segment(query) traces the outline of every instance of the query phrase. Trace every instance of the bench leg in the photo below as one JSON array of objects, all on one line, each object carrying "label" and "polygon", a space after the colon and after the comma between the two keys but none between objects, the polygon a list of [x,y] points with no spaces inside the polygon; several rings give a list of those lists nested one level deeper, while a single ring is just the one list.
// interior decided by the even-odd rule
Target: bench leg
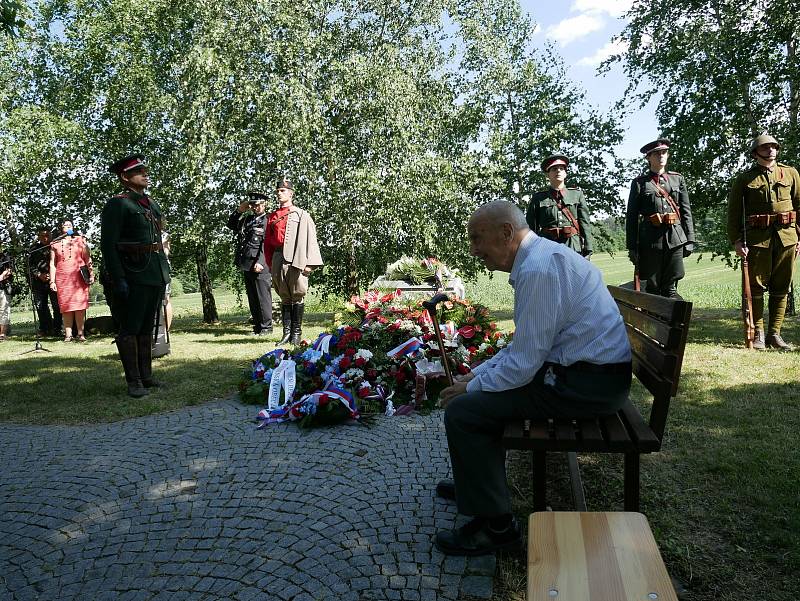
[{"label": "bench leg", "polygon": [[626,453],[624,461],[624,507],[625,511],[634,512],[638,512],[640,503],[640,457],[638,453]]},{"label": "bench leg", "polygon": [[572,490],[573,503],[577,512],[586,512],[587,508],[580,470],[577,458],[577,453],[573,452],[568,452],[567,454],[570,479]]},{"label": "bench leg", "polygon": [[532,471],[533,493],[533,507],[534,511],[546,511],[546,452],[542,451],[532,451]]}]

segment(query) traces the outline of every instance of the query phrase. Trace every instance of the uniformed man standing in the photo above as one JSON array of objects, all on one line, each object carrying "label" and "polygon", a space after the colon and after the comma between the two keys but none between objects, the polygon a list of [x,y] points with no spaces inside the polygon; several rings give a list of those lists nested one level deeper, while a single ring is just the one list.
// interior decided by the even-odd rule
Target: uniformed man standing
[{"label": "uniformed man standing", "polygon": [[136,154],[121,159],[110,165],[110,170],[117,175],[125,191],[111,198],[104,207],[101,218],[101,247],[104,265],[114,286],[114,308],[119,325],[116,343],[125,374],[129,396],[140,397],[149,393],[148,389],[161,384],[152,377],[152,339],[155,315],[160,306],[166,284],[170,281],[169,267],[163,252],[161,233],[161,209],[146,193],[149,183],[148,171],[142,155]]},{"label": "uniformed man standing", "polygon": [[248,193],[249,199],[242,202],[230,216],[227,224],[229,228],[236,232],[235,264],[244,276],[246,293],[253,324],[253,332],[256,337],[273,333],[272,314],[271,275],[264,256],[264,237],[266,221],[265,206],[267,195],[257,191],[252,191]]},{"label": "uniformed man standing", "polygon": [[[51,231],[45,225],[37,229],[37,239],[29,251],[29,273],[34,305],[38,318],[40,336],[57,336],[61,333],[62,323],[62,317],[58,302],[57,293],[50,289],[50,279],[49,275]],[[52,315],[50,309],[52,305]]]},{"label": "uniformed man standing", "polygon": [[633,180],[629,197],[626,216],[626,244],[631,262],[638,266],[641,279],[646,282],[646,292],[672,298],[680,298],[677,292],[677,283],[685,274],[683,259],[693,252],[695,241],[694,228],[686,182],[681,174],[665,170],[669,156],[669,140],[662,138],[644,145],[641,150],[650,165],[647,172]]},{"label": "uniformed man standing", "polygon": [[[765,133],[753,139],[749,148],[755,164],[735,177],[729,194],[727,230],[729,240],[740,257],[747,257],[752,296],[753,320],[755,327],[754,348],[763,349],[767,346],[782,350],[791,350],[792,346],[783,341],[780,332],[787,305],[787,297],[792,280],[795,258],[800,251],[800,229],[797,218],[800,207],[800,177],[797,170],[776,160],[781,146],[774,137]],[[768,335],[764,336],[764,291],[769,291],[769,312]]]},{"label": "uniformed man standing", "polygon": [[566,245],[585,257],[589,257],[593,253],[591,227],[584,192],[577,188],[567,188],[565,184],[569,159],[563,155],[552,155],[541,162],[541,168],[547,175],[550,185],[549,189],[537,192],[532,197],[526,216],[527,223],[536,234]]},{"label": "uniformed man standing", "polygon": [[294,193],[293,184],[286,177],[277,181],[276,192],[280,207],[268,216],[264,245],[266,259],[271,269],[273,286],[281,299],[281,311],[283,327],[283,337],[279,343],[299,344],[301,338],[304,309],[304,298],[308,289],[308,277],[313,269],[323,265],[317,238],[315,223],[308,212],[293,204]]}]

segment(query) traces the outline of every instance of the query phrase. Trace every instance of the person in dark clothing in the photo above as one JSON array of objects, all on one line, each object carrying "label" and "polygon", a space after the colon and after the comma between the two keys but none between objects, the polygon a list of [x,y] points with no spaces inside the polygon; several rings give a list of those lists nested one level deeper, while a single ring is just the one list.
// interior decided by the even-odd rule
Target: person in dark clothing
[{"label": "person in dark clothing", "polygon": [[253,323],[253,334],[257,336],[265,336],[273,333],[272,315],[271,274],[264,256],[264,238],[266,221],[265,204],[268,195],[258,191],[249,191],[247,200],[242,201],[237,209],[232,212],[228,220],[227,226],[236,233],[235,262],[238,269],[243,272],[248,303]]},{"label": "person in dark clothing", "polygon": [[52,235],[49,228],[42,226],[37,229],[37,240],[31,247],[29,251],[29,273],[34,305],[39,323],[39,336],[60,336],[62,327],[62,318],[58,302],[57,293],[50,289],[50,280],[49,271]]}]

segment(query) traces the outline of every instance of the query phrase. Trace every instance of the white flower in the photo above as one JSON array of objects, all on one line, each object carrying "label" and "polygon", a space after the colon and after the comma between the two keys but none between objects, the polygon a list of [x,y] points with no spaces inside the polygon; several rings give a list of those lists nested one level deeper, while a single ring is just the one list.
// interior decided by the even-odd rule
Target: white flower
[{"label": "white flower", "polygon": [[369,350],[365,349],[359,349],[356,353],[353,358],[353,360],[360,358],[363,358],[365,361],[369,361],[373,356],[373,355]]}]

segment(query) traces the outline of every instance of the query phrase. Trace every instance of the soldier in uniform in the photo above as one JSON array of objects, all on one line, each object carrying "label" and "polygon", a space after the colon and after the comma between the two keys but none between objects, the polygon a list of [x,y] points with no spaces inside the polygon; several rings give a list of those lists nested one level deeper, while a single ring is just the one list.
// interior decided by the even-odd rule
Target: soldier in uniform
[{"label": "soldier in uniform", "polygon": [[541,163],[542,170],[546,173],[550,183],[550,187],[533,195],[525,217],[532,230],[537,234],[557,242],[563,243],[585,257],[589,257],[593,253],[591,227],[584,192],[578,188],[569,188],[565,186],[569,159],[563,155],[551,155]]},{"label": "soldier in uniform", "polygon": [[[782,350],[791,350],[792,346],[783,341],[780,332],[787,305],[787,297],[791,284],[795,258],[800,249],[800,229],[797,218],[800,207],[800,177],[797,170],[776,160],[781,146],[774,137],[765,133],[752,140],[750,150],[755,162],[750,168],[735,177],[729,194],[727,228],[728,238],[739,257],[747,257],[752,296],[753,320],[755,327],[754,348],[762,350],[767,346]],[[764,291],[769,291],[769,312],[768,335],[764,336]]]},{"label": "soldier in uniform", "polygon": [[161,209],[145,192],[150,182],[143,155],[135,154],[118,160],[109,167],[117,175],[125,191],[111,198],[104,207],[101,218],[101,244],[104,266],[114,286],[114,308],[119,325],[116,343],[125,374],[129,396],[140,397],[149,393],[148,389],[161,385],[152,376],[152,339],[155,315],[160,306],[165,287],[170,280],[169,268],[163,250],[161,235]]},{"label": "soldier in uniform", "polygon": [[48,227],[42,226],[37,229],[37,240],[31,247],[29,251],[29,273],[34,305],[38,317],[40,336],[50,335],[55,336],[60,335],[62,324],[62,316],[59,307],[57,293],[50,289],[50,251],[51,233]]},{"label": "soldier in uniform", "polygon": [[258,336],[272,334],[272,315],[271,275],[264,256],[264,235],[266,222],[265,203],[268,195],[253,190],[248,194],[249,200],[242,201],[238,208],[231,213],[227,224],[236,234],[235,265],[243,273],[250,312],[253,320],[253,333]]},{"label": "soldier in uniform", "polygon": [[638,266],[641,279],[646,282],[646,292],[672,298],[680,298],[677,292],[677,282],[685,276],[683,259],[691,254],[694,248],[695,238],[689,198],[686,184],[682,174],[665,170],[669,155],[670,140],[662,138],[644,145],[641,150],[650,165],[648,171],[632,181],[626,215],[626,244],[631,262]]},{"label": "soldier in uniform", "polygon": [[304,298],[308,288],[308,276],[314,268],[323,265],[317,238],[315,223],[308,212],[293,204],[294,193],[293,184],[285,177],[277,182],[276,191],[279,207],[268,216],[264,245],[265,256],[272,273],[273,286],[281,299],[281,311],[283,327],[283,337],[279,343],[298,344],[301,338],[304,309]]}]

